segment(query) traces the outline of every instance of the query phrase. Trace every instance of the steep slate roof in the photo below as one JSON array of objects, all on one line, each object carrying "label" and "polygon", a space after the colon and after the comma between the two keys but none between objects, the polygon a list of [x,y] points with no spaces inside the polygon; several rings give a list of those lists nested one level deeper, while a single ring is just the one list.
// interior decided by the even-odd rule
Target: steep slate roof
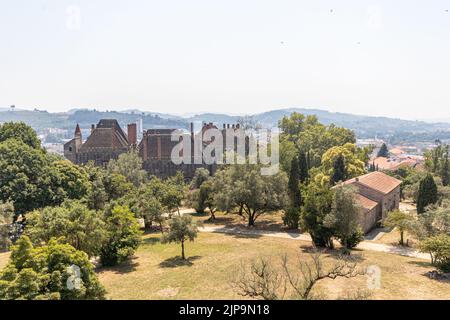
[{"label": "steep slate roof", "polygon": [[120,149],[128,147],[128,139],[127,137],[116,120],[102,119],[98,124],[81,148],[80,151],[87,151],[94,148],[101,149],[107,148],[110,149]]},{"label": "steep slate roof", "polygon": [[397,179],[387,175],[381,172],[372,172],[365,175],[345,181],[344,184],[360,184],[370,188],[384,194],[388,194],[389,193],[401,184],[401,181]]}]

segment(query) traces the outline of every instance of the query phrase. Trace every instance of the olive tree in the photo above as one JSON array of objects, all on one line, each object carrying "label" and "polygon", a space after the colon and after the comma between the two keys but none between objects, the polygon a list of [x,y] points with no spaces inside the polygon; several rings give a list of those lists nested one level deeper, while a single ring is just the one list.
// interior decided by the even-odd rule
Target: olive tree
[{"label": "olive tree", "polygon": [[288,180],[285,172],[280,172],[274,175],[261,175],[261,166],[245,164],[231,166],[223,171],[224,179],[228,185],[223,188],[217,188],[215,197],[218,199],[223,199],[223,201],[216,201],[222,211],[227,211],[234,207],[240,207],[244,210],[242,212],[248,222],[248,226],[254,226],[257,218],[268,211],[279,210],[285,208],[289,200],[287,189]]},{"label": "olive tree", "polygon": [[181,258],[185,261],[185,241],[194,241],[198,234],[198,224],[192,220],[192,218],[190,215],[174,216],[169,222],[169,231],[163,236],[162,241],[164,243],[172,243],[172,242],[181,244]]}]

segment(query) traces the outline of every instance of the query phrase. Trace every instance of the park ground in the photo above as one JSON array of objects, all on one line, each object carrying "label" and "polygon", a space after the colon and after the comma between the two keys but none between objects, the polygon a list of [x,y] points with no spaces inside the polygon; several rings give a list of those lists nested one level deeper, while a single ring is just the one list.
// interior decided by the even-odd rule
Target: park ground
[{"label": "park ground", "polygon": [[[143,243],[129,262],[112,268],[98,268],[97,272],[100,280],[107,290],[109,299],[242,299],[232,284],[235,276],[240,265],[258,257],[266,257],[272,260],[275,266],[279,267],[280,259],[283,254],[287,254],[291,262],[308,259],[312,242],[265,236],[260,234],[242,234],[201,232],[196,240],[186,244],[187,262],[180,259],[180,246],[176,244],[160,244],[160,233],[148,233],[143,236]],[[361,268],[374,265],[381,269],[381,288],[370,291],[369,299],[450,299],[450,280],[432,280],[427,274],[434,270],[428,259],[424,259],[402,256],[395,254],[358,249],[351,252],[357,257]],[[342,298],[359,290],[367,292],[367,275],[349,279],[324,280],[316,287],[319,293],[330,299]],[[207,223],[208,215],[194,214],[195,219],[204,222],[206,226],[225,226],[246,229],[245,223],[236,215],[218,213],[215,223]],[[274,213],[263,216],[257,222],[257,230],[286,231],[282,225],[281,214]],[[380,230],[372,241],[376,243],[395,245],[399,239],[396,230]],[[5,266],[9,257],[9,253],[0,253],[0,269]],[[326,257],[326,263],[333,263],[334,257],[329,253]]]},{"label": "park ground", "polygon": [[[109,299],[243,299],[232,285],[233,277],[241,263],[261,256],[268,257],[278,266],[281,256],[286,253],[292,262],[299,258],[308,260],[308,251],[312,245],[308,242],[262,236],[236,235],[212,233],[200,233],[196,240],[186,244],[187,262],[180,260],[180,246],[175,244],[160,244],[160,234],[147,234],[143,236],[143,243],[129,262],[112,268],[101,268],[97,270],[101,283],[106,287]],[[401,256],[387,253],[361,250],[356,250],[351,254],[359,256],[361,268],[376,264],[381,270],[381,288],[373,290],[368,299],[450,299],[450,282],[430,279],[427,274],[434,269],[427,260]],[[323,280],[318,288],[330,299],[344,297],[349,293],[358,290],[367,290],[367,276],[360,276],[352,279]],[[5,266],[9,257],[9,253],[0,253],[0,268]],[[329,264],[335,258],[328,257]]]},{"label": "park ground", "polygon": [[[262,256],[270,258],[277,267],[281,256],[286,253],[292,262],[299,258],[308,260],[308,252],[311,248],[311,243],[260,236],[250,236],[209,233],[200,233],[198,239],[192,243],[188,243],[186,249],[188,259],[185,263],[179,258],[181,246],[174,244],[160,244],[160,234],[148,234],[144,236],[144,243],[138,250],[135,257],[127,264],[111,268],[98,269],[99,279],[106,288],[110,299],[238,299],[243,298],[232,285],[234,275],[241,263]],[[360,250],[352,252],[359,257],[361,268],[376,264],[381,270],[381,288],[372,290],[370,299],[450,299],[450,282],[431,280],[426,274],[433,269],[426,260],[384,253]],[[324,280],[317,289],[326,293],[326,297],[332,299],[346,296],[350,292],[358,290],[367,290],[367,276],[361,276],[351,279]],[[334,258],[328,256],[327,263],[331,263]]]}]

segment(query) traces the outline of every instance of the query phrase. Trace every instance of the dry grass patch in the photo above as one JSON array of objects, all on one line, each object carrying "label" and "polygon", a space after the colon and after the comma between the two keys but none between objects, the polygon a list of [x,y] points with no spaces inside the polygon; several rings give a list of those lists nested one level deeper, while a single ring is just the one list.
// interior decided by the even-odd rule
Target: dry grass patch
[{"label": "dry grass patch", "polygon": [[[386,233],[374,242],[381,243],[389,245],[397,246],[399,245],[400,237],[400,233],[397,228],[395,228],[391,231]],[[409,247],[414,248],[418,248],[419,242],[414,236],[405,231],[404,234],[404,241],[406,245],[407,243]]]},{"label": "dry grass patch", "polygon": [[[281,254],[287,253],[292,263],[299,257],[306,260],[309,256],[306,251],[310,249],[310,243],[267,237],[251,237],[202,233],[194,243],[187,243],[186,250],[188,261],[184,262],[179,259],[180,246],[174,244],[164,245],[159,242],[159,234],[144,235],[144,243],[138,250],[135,258],[126,265],[98,270],[99,278],[108,291],[108,296],[113,299],[241,299],[230,283],[242,261],[260,256],[269,257],[275,266],[279,266]],[[371,299],[450,299],[450,283],[429,279],[425,274],[433,269],[427,261],[384,253],[357,250],[354,254],[360,255],[361,267],[376,265],[381,269],[381,288],[373,291]],[[338,298],[358,289],[366,290],[367,276],[362,276],[352,279],[325,280],[317,287],[329,298]],[[334,259],[327,256],[327,263],[332,263]]]},{"label": "dry grass patch", "polygon": [[[209,220],[210,216],[208,212],[207,212],[203,214],[195,213],[197,214],[191,214],[195,220],[201,221],[207,225],[224,225],[228,227],[247,227],[248,223],[244,218],[236,213],[229,213],[219,212],[215,213],[216,218],[213,222]],[[259,230],[278,231],[285,231],[289,230],[283,225],[283,213],[279,211],[274,212],[269,212],[262,215],[258,217],[255,223],[255,228]]]}]

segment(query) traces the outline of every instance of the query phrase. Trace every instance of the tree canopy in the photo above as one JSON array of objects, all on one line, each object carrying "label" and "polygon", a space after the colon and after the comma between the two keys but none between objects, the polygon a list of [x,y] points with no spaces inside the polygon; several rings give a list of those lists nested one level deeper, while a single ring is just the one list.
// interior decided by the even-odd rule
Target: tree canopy
[{"label": "tree canopy", "polygon": [[387,157],[385,158],[389,157],[389,152],[386,144],[384,143],[383,143],[379,150],[377,154],[377,157]]},{"label": "tree canopy", "polygon": [[185,215],[181,216],[176,216],[172,218],[169,222],[169,232],[164,235],[162,241],[164,243],[169,243],[173,242],[181,244],[182,252],[181,256],[184,261],[186,259],[185,254],[185,242],[189,240],[189,241],[193,241],[197,237],[198,231],[198,227],[197,223],[193,221],[191,215]]},{"label": "tree canopy", "polygon": [[261,166],[257,165],[244,164],[231,166],[222,171],[221,181],[228,186],[217,190],[218,194],[217,198],[222,200],[217,202],[221,210],[226,211],[236,207],[242,207],[249,226],[254,226],[255,222],[259,216],[271,210],[277,210],[285,208],[288,200],[287,193],[287,177],[284,172],[280,172],[275,175],[271,175],[265,176],[261,175]]},{"label": "tree canopy", "polygon": [[420,214],[425,212],[427,206],[434,204],[438,201],[438,193],[437,186],[432,175],[428,174],[420,181],[417,199],[417,212]]},{"label": "tree canopy", "polygon": [[78,201],[69,201],[64,203],[61,207],[48,207],[34,211],[27,215],[27,225],[25,229],[25,233],[35,245],[39,245],[43,243],[47,243],[53,238],[61,238],[76,249],[83,251],[90,256],[94,256],[98,255],[106,239],[105,223],[95,211],[89,209]]},{"label": "tree canopy", "polygon": [[30,147],[34,149],[40,149],[41,145],[40,141],[35,131],[29,126],[22,122],[7,122],[0,125],[0,143],[5,141],[9,139],[14,139],[22,142]]},{"label": "tree canopy", "polygon": [[142,184],[147,180],[147,175],[146,171],[142,169],[143,162],[136,150],[129,151],[131,152],[121,154],[117,159],[113,159],[108,163],[107,168],[108,173],[117,173],[123,176],[136,187],[138,187]]},{"label": "tree canopy", "polygon": [[68,244],[62,243],[55,239],[51,239],[46,245],[34,247],[27,236],[22,236],[13,248],[9,263],[0,273],[0,299],[13,300],[19,299],[50,300],[72,300],[105,299],[105,290],[100,283],[86,254],[77,250]]}]

